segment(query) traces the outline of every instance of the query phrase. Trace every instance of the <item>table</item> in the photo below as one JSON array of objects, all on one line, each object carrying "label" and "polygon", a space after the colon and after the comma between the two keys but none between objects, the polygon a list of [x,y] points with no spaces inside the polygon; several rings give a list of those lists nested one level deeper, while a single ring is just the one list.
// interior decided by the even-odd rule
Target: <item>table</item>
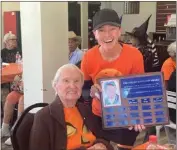
[{"label": "table", "polygon": [[138,145],[131,150],[146,150],[146,148],[148,144],[148,142],[145,143],[140,145]]},{"label": "table", "polygon": [[21,70],[19,64],[14,63],[10,63],[10,64],[2,68],[1,69],[1,84],[6,83],[12,82],[13,81],[15,76],[17,75],[21,75],[22,73],[22,68]]}]

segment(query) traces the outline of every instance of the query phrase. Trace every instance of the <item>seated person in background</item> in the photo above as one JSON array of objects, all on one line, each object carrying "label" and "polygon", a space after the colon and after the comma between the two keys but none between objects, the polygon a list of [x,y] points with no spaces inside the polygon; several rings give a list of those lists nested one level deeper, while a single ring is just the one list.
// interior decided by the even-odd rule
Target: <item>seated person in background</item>
[{"label": "seated person in background", "polygon": [[[11,92],[7,95],[4,107],[4,116],[2,126],[1,133],[1,137],[5,137],[10,136],[10,124],[9,126],[11,119],[12,119],[14,110],[15,104],[18,104],[18,117],[20,116],[23,111],[24,106],[23,103],[23,85],[22,76],[16,76],[14,79],[14,80],[11,87],[12,91],[13,92]],[[4,144],[11,145],[11,141],[9,141],[10,139],[4,142],[6,143]]]},{"label": "seated person in background", "polygon": [[162,66],[161,71],[162,71],[164,75],[164,77],[165,83],[167,88],[168,86],[168,81],[172,73],[176,68],[176,41],[172,43],[168,46],[167,52],[168,52],[170,57],[166,60],[165,61]]},{"label": "seated person in background", "polygon": [[78,47],[81,43],[81,37],[76,35],[73,31],[69,31],[68,33],[69,45],[69,63],[77,65],[75,64],[77,64],[81,61],[83,54],[83,53]]},{"label": "seated person in background", "polygon": [[57,95],[54,101],[49,105],[40,110],[36,113],[31,131],[29,150],[62,150],[71,149],[69,150],[84,149],[92,150],[94,149],[101,150],[105,149],[112,150],[112,146],[108,143],[102,139],[98,140],[95,138],[97,137],[92,130],[95,126],[92,122],[92,115],[90,107],[87,106],[82,103],[76,103],[81,96],[83,83],[84,83],[83,74],[78,67],[72,64],[66,64],[58,69],[54,78],[53,83],[53,87]]},{"label": "seated person in background", "polygon": [[148,19],[140,26],[139,27],[135,27],[132,31],[133,32],[125,32],[131,37],[130,42],[131,40],[132,45],[139,49],[143,56],[144,60],[144,64],[145,72],[153,72],[160,71],[161,68],[160,67],[159,59],[155,45],[152,41],[148,36],[146,32],[147,32],[148,25],[151,14]]},{"label": "seated person in background", "polygon": [[16,59],[16,54],[18,51],[21,56],[21,51],[17,49],[17,39],[15,35],[11,33],[7,33],[4,37],[3,41],[5,46],[5,48],[1,50],[1,61],[7,63],[15,63]]},{"label": "seated person in background", "polygon": [[120,105],[121,104],[119,98],[119,97],[116,92],[117,86],[116,88],[116,83],[115,85],[114,81],[111,81],[105,84],[105,89],[106,97],[104,98],[105,104],[105,106],[114,105]]}]

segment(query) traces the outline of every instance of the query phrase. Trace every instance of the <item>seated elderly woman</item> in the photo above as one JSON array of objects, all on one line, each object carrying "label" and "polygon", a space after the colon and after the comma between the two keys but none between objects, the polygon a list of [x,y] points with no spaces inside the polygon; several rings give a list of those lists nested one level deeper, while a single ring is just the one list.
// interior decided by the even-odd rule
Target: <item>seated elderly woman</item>
[{"label": "seated elderly woman", "polygon": [[83,75],[79,68],[72,64],[66,64],[58,69],[54,78],[53,83],[53,87],[56,93],[56,98],[51,104],[40,110],[36,113],[31,131],[30,140],[30,150],[63,150],[70,149],[68,150],[85,149],[97,149],[101,150],[102,149],[106,149],[110,150],[113,149],[111,145],[108,142],[101,139],[96,139],[96,137],[100,137],[100,135],[95,135],[96,132],[94,128],[94,124],[92,122],[92,115],[90,107],[85,105],[82,103],[76,103],[80,97],[82,92],[82,88],[84,80],[83,79]]},{"label": "seated elderly woman", "polygon": [[165,61],[162,66],[161,71],[162,71],[164,75],[164,79],[166,84],[166,87],[168,87],[168,81],[170,78],[171,74],[175,71],[176,67],[176,41],[172,43],[168,46],[167,52],[168,51],[170,57],[166,60]]},{"label": "seated elderly woman", "polygon": [[3,40],[5,48],[4,47],[1,51],[1,60],[2,62],[11,63],[15,63],[16,59],[16,54],[18,51],[20,55],[22,55],[21,50],[18,49],[17,47],[18,47],[17,43],[17,39],[16,35],[15,35],[11,33],[7,33],[7,35],[6,33]]}]

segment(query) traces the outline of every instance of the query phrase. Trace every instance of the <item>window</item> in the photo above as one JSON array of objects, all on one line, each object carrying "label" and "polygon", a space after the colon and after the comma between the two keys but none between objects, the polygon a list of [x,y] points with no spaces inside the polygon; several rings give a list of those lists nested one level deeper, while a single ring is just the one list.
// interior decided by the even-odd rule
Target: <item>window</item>
[{"label": "window", "polygon": [[131,1],[125,1],[124,4],[124,14],[139,14],[139,9],[140,3],[139,5],[140,2],[133,1],[129,2]]}]

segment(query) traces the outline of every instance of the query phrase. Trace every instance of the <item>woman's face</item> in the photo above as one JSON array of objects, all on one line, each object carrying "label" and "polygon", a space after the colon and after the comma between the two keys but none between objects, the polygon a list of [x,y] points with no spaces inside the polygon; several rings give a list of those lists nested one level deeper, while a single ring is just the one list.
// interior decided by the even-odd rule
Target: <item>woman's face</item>
[{"label": "woman's face", "polygon": [[118,27],[110,25],[105,25],[101,27],[95,31],[94,32],[95,37],[98,42],[98,44],[106,51],[104,52],[108,51],[111,51],[115,46],[118,42],[118,40],[121,34],[121,30],[120,27]]},{"label": "woman's face", "polygon": [[13,49],[17,47],[17,41],[16,37],[11,37],[13,38],[8,39],[6,43],[6,48],[11,49]]},{"label": "woman's face", "polygon": [[171,51],[169,52],[168,52],[170,56],[173,60],[176,60],[176,52]]},{"label": "woman's face", "polygon": [[108,85],[106,91],[106,95],[107,93],[108,98],[112,99],[115,98],[116,94],[116,87],[111,85]]},{"label": "woman's face", "polygon": [[55,89],[58,95],[63,103],[72,106],[70,105],[75,105],[75,104],[80,97],[81,96],[83,83],[80,72],[78,70],[69,68],[64,68],[66,69],[63,69],[60,75],[59,80],[55,86]]}]

